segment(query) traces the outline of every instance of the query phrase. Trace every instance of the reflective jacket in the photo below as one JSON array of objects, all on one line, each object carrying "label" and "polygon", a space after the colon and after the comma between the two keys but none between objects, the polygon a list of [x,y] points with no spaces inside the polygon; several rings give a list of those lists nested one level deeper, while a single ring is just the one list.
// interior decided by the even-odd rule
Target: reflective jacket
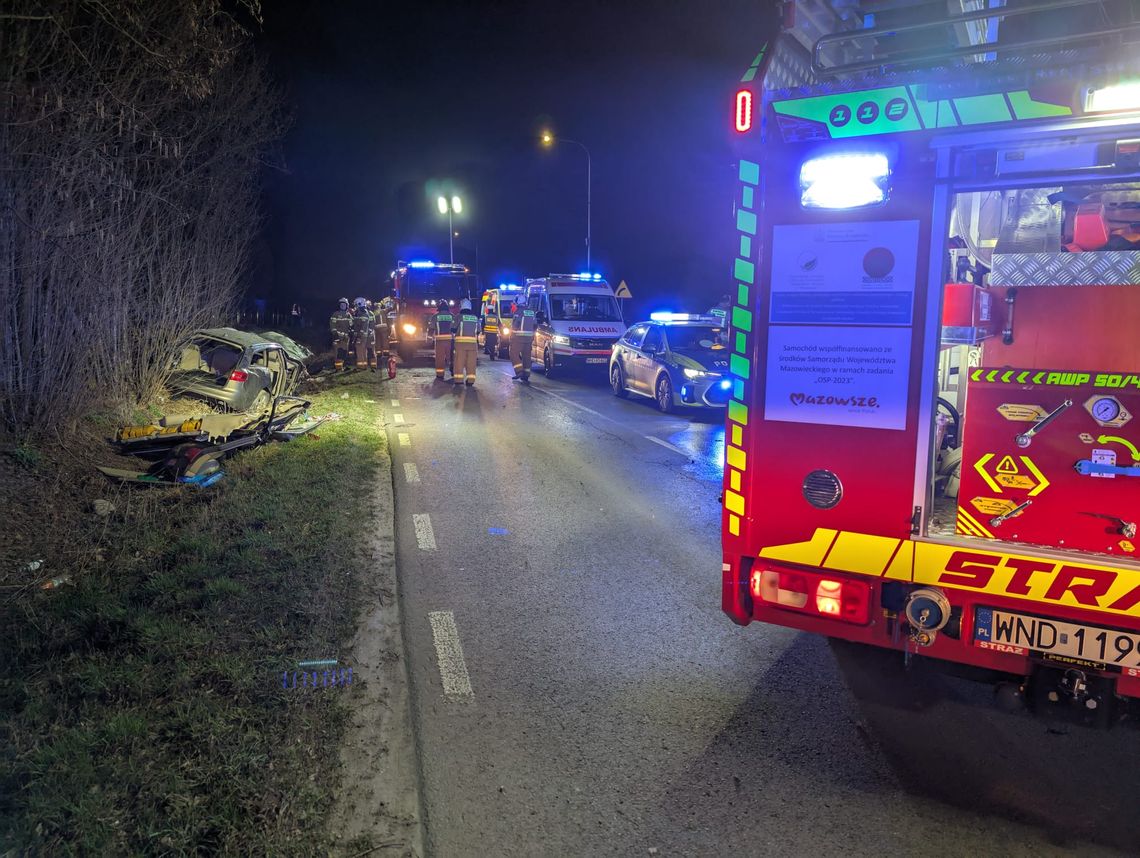
[{"label": "reflective jacket", "polygon": [[536,314],[534,310],[525,307],[517,311],[513,319],[513,335],[521,337],[533,337],[537,326]]},{"label": "reflective jacket", "polygon": [[346,337],[350,334],[353,324],[353,317],[349,314],[347,310],[343,311],[339,309],[331,315],[329,323],[330,332],[340,337]]},{"label": "reflective jacket", "polygon": [[373,330],[375,322],[375,318],[373,314],[366,309],[358,309],[353,317],[353,327],[357,335],[366,334]]},{"label": "reflective jacket", "polygon": [[455,343],[476,343],[479,329],[479,318],[470,311],[464,310],[461,314],[455,329]]},{"label": "reflective jacket", "polygon": [[450,336],[452,329],[454,318],[449,312],[440,312],[429,318],[429,325],[432,335],[437,338]]},{"label": "reflective jacket", "polygon": [[485,333],[493,333],[497,334],[499,330],[499,319],[495,314],[491,313],[483,316],[483,329]]}]

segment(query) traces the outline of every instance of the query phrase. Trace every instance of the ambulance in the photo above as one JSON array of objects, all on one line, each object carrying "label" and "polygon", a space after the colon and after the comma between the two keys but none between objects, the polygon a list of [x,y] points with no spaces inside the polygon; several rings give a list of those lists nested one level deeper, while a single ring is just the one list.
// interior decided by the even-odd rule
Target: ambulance
[{"label": "ambulance", "polygon": [[611,350],[626,328],[613,289],[600,274],[585,272],[577,274],[554,274],[525,280],[524,295],[528,306],[536,312],[538,323],[531,355],[547,376],[571,369],[596,371],[604,376],[607,371]]},{"label": "ambulance", "polygon": [[517,284],[502,282],[496,288],[488,289],[483,293],[480,309],[480,316],[483,338],[483,351],[493,360],[497,357],[509,357],[509,351],[513,313],[511,308],[522,296],[522,287]]},{"label": "ambulance", "polygon": [[1140,32],[1123,5],[1054,0],[986,9],[964,0],[933,16],[868,1],[784,3],[782,33],[746,70],[725,112],[737,151],[729,360],[733,391],[727,410],[723,505],[722,608],[740,626],[759,621],[826,636],[875,663],[921,661],[993,684],[1007,704],[1104,727],[1137,708],[1140,682],[1140,172]]}]

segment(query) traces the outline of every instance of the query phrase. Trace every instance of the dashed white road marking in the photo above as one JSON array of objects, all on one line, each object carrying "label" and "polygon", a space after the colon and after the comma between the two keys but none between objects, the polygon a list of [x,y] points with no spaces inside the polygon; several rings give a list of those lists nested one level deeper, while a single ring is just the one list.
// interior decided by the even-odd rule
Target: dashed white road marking
[{"label": "dashed white road marking", "polygon": [[398,424],[401,424],[405,422],[404,415],[401,413],[393,413],[393,421]]},{"label": "dashed white road marking", "polygon": [[417,542],[421,550],[435,550],[437,547],[429,514],[413,514],[413,521]]},{"label": "dashed white road marking", "polygon": [[648,440],[676,453],[689,458],[689,453],[681,448],[656,437],[649,435],[643,436]]},{"label": "dashed white road marking", "polygon": [[400,446],[407,447],[411,445],[411,441],[409,433],[398,433],[398,442]]},{"label": "dashed white road marking", "polygon": [[421,483],[420,475],[418,471],[418,466],[414,463],[404,463],[406,482],[410,484],[413,483]]},{"label": "dashed white road marking", "polygon": [[451,699],[473,698],[473,692],[453,613],[452,611],[432,611],[428,616],[431,626],[443,690],[446,696]]},{"label": "dashed white road marking", "polygon": [[392,399],[390,404],[394,407],[399,407],[401,402],[397,399]]}]

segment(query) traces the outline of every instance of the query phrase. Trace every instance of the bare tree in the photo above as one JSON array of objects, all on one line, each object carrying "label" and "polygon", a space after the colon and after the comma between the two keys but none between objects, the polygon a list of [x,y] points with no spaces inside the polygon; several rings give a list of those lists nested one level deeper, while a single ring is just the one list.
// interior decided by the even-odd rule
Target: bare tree
[{"label": "bare tree", "polygon": [[235,7],[220,0],[0,0],[0,310],[4,321],[0,352],[0,415],[9,430],[24,434],[80,416],[96,399],[129,402],[147,399],[163,382],[174,346],[194,328],[220,320],[237,300],[250,246],[259,226],[258,175],[283,128],[280,100],[250,46],[249,26],[260,22],[256,0]]}]

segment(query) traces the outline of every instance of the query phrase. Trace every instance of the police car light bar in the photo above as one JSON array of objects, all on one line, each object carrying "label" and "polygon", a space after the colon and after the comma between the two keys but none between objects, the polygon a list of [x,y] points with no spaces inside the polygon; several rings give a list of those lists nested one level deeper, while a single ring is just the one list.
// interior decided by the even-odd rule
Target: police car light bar
[{"label": "police car light bar", "polygon": [[719,325],[719,321],[709,316],[699,314],[685,313],[676,313],[669,311],[657,311],[650,314],[651,321],[664,322],[700,321],[709,322],[717,322]]},{"label": "police car light bar", "polygon": [[577,274],[553,274],[548,275],[548,280],[569,280],[582,281],[603,282],[602,275],[598,273],[582,272]]},{"label": "police car light bar", "polygon": [[432,261],[412,261],[407,264],[407,267],[417,269],[428,269],[433,268],[437,265]]}]

